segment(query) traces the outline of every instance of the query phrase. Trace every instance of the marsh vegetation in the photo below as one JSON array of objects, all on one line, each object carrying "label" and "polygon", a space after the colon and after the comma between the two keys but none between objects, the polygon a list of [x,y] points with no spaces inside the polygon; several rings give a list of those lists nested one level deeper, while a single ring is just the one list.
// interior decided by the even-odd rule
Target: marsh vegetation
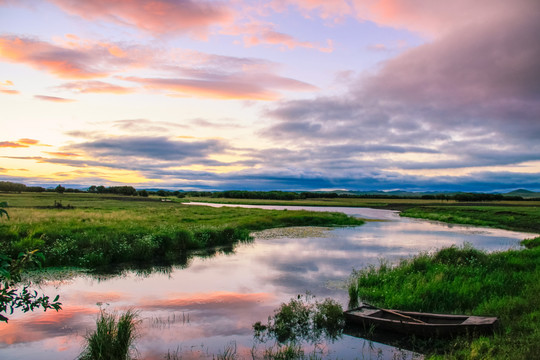
[{"label": "marsh vegetation", "polygon": [[416,340],[409,344],[416,351],[429,354],[431,358],[474,359],[534,359],[540,350],[540,329],[537,321],[540,316],[540,246],[540,237],[525,242],[527,249],[488,253],[473,248],[469,246],[444,248],[434,253],[423,253],[409,259],[404,259],[396,267],[383,263],[379,266],[372,266],[354,273],[349,286],[350,303],[352,307],[360,301],[365,301],[381,307],[426,312],[488,316],[500,317],[501,325],[493,336],[485,336],[473,339],[460,337],[449,340]]},{"label": "marsh vegetation", "polygon": [[[24,194],[7,195],[11,220],[0,223],[0,252],[13,256],[21,252],[38,249],[45,255],[45,266],[78,266],[92,268],[129,262],[168,263],[181,262],[187,251],[213,248],[219,246],[231,246],[240,241],[249,241],[251,231],[290,226],[342,226],[361,225],[364,221],[339,213],[328,213],[301,211],[274,211],[236,208],[218,209],[203,207],[186,206],[176,202],[146,201],[134,201],[133,198],[92,194]],[[68,206],[58,206],[62,201],[71,204]]]}]

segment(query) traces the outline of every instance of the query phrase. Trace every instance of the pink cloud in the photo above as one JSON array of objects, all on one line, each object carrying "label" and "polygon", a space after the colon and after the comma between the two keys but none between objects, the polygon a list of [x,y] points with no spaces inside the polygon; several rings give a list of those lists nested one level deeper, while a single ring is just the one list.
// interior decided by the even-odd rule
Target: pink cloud
[{"label": "pink cloud", "polygon": [[63,84],[57,87],[59,89],[72,91],[78,93],[99,93],[122,94],[126,94],[131,93],[135,91],[135,89],[112,84],[100,81],[78,81],[76,82],[71,82]]},{"label": "pink cloud", "polygon": [[193,34],[199,37],[206,37],[211,26],[227,24],[233,21],[233,11],[222,2],[208,1],[198,1],[184,0],[180,1],[162,0],[87,0],[82,2],[77,0],[49,0],[65,11],[89,20],[99,19],[124,25],[128,25],[155,35],[160,35],[169,33],[176,34],[182,34],[186,33]]},{"label": "pink cloud", "polygon": [[57,76],[64,78],[93,78],[107,76],[106,72],[99,70],[94,67],[96,61],[99,54],[65,48],[50,44],[42,41],[18,37],[0,37],[0,59],[16,63],[25,63],[33,67],[46,70]]},{"label": "pink cloud", "polygon": [[[379,73],[365,80],[366,92],[372,94],[377,98],[391,98],[396,100],[442,106],[473,106],[478,108],[478,104],[506,99],[519,98],[525,99],[539,90],[540,77],[537,62],[540,57],[540,49],[537,45],[537,37],[540,27],[533,11],[516,14],[511,11],[490,22],[474,23],[455,30],[431,43],[414,48],[386,62]],[[514,5],[519,6],[521,2],[515,1]]]},{"label": "pink cloud", "polygon": [[280,76],[276,74],[277,64],[259,59],[222,56],[192,51],[178,52],[172,60],[174,64],[182,64],[182,66],[175,66],[162,64],[161,68],[168,70],[170,76],[160,77],[124,77],[120,79],[137,83],[147,89],[172,92],[174,96],[198,97],[220,99],[273,100],[280,98],[282,91],[312,91],[317,89],[315,86],[295,79]]},{"label": "pink cloud", "polygon": [[291,6],[297,7],[299,9],[303,12],[305,16],[311,16],[311,14],[315,13],[323,19],[328,19],[332,18],[336,21],[340,21],[343,17],[351,15],[353,12],[353,6],[349,1],[343,0],[334,0],[330,1],[326,0],[271,0],[268,6],[275,11],[282,12],[287,10]]},{"label": "pink cloud", "polygon": [[35,95],[34,98],[41,100],[47,101],[64,103],[67,102],[73,102],[77,100],[72,99],[68,99],[59,97],[43,95]]},{"label": "pink cloud", "polygon": [[382,25],[408,29],[430,35],[439,35],[472,22],[480,22],[499,14],[514,6],[511,2],[500,0],[480,0],[472,2],[467,0],[443,1],[417,0],[354,0],[355,14],[359,18],[375,22]]},{"label": "pink cloud", "polygon": [[244,45],[248,47],[258,45],[268,44],[269,45],[282,45],[282,48],[287,49],[294,49],[298,47],[314,49],[324,52],[330,52],[333,50],[331,40],[327,40],[327,46],[322,46],[318,43],[307,41],[301,41],[290,35],[275,30],[275,25],[271,23],[266,23],[253,21],[247,24],[230,26],[222,31],[223,34],[232,35],[243,35],[243,39]]},{"label": "pink cloud", "polygon": [[312,17],[316,16],[334,22],[339,22],[348,16],[361,21],[371,21],[380,25],[406,29],[422,33],[429,36],[438,36],[454,29],[473,22],[480,23],[495,18],[508,11],[512,12],[528,3],[533,4],[535,0],[528,0],[515,2],[502,0],[480,0],[472,2],[468,0],[440,1],[424,0],[337,0],[333,1],[319,0],[271,0],[267,7],[277,12],[283,12],[293,8],[307,17]]},{"label": "pink cloud", "polygon": [[191,73],[192,77],[188,78],[151,78],[129,77],[124,78],[124,80],[135,82],[143,86],[148,89],[170,91],[179,96],[189,96],[220,99],[270,100],[275,100],[281,97],[280,90],[305,91],[311,91],[317,89],[314,86],[294,79],[282,77],[268,73],[260,73],[242,72],[227,74],[221,74],[210,72],[198,71]]},{"label": "pink cloud", "polygon": [[69,41],[60,41],[60,45],[25,37],[0,36],[0,60],[4,60],[9,62],[26,64],[40,70],[44,70],[60,78],[75,79],[89,79],[105,77],[109,76],[115,72],[131,67],[137,67],[147,64],[151,56],[145,49],[133,48],[122,48],[118,45],[101,42],[93,42],[78,40],[68,37]]},{"label": "pink cloud", "polygon": [[280,93],[274,90],[276,88],[314,88],[308,84],[291,79],[271,76],[267,79],[270,83],[257,83],[257,79],[253,77],[241,77],[221,77],[213,79],[185,79],[163,78],[145,78],[131,77],[125,78],[125,80],[132,81],[144,86],[148,89],[172,91],[175,95],[220,99],[270,100],[275,100],[280,98]]}]

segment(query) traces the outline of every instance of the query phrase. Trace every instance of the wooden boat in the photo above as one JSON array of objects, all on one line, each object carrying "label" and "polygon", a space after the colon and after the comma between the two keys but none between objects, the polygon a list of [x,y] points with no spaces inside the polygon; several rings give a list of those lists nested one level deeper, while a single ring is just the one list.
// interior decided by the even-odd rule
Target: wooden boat
[{"label": "wooden boat", "polygon": [[449,315],[382,309],[369,306],[362,306],[345,312],[344,313],[347,324],[354,325],[360,325],[367,329],[382,330],[425,337],[446,336],[450,336],[462,334],[475,334],[492,332],[498,324],[498,318],[494,317],[467,316],[465,315]]}]

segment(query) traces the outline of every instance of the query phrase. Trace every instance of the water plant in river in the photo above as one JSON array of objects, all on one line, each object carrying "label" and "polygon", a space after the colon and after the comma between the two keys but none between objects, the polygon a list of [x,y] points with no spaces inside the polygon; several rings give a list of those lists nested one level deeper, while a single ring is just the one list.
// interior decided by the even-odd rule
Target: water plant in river
[{"label": "water plant in river", "polygon": [[134,351],[134,341],[136,338],[136,329],[138,322],[137,317],[137,313],[132,310],[129,310],[119,316],[115,314],[108,313],[102,310],[96,322],[96,331],[89,333],[86,337],[86,346],[78,360],[128,360],[133,358],[132,354]]},{"label": "water plant in river", "polygon": [[308,294],[304,294],[291,299],[288,303],[283,303],[268,320],[267,325],[257,321],[253,326],[255,338],[262,342],[273,339],[280,343],[293,343],[305,341],[312,343],[320,342],[323,338],[331,340],[335,340],[341,336],[344,325],[343,309],[339,303],[332,299],[328,298],[321,302],[314,300],[314,296]]}]

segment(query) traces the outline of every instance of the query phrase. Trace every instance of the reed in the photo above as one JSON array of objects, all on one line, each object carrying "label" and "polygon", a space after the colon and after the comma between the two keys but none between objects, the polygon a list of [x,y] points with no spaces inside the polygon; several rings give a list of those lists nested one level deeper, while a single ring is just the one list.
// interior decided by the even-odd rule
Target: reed
[{"label": "reed", "polygon": [[133,358],[132,354],[134,351],[134,342],[136,338],[136,327],[138,322],[136,312],[130,310],[119,316],[102,311],[99,316],[96,323],[96,331],[89,333],[86,337],[86,346],[79,358],[81,360],[128,360]]}]

